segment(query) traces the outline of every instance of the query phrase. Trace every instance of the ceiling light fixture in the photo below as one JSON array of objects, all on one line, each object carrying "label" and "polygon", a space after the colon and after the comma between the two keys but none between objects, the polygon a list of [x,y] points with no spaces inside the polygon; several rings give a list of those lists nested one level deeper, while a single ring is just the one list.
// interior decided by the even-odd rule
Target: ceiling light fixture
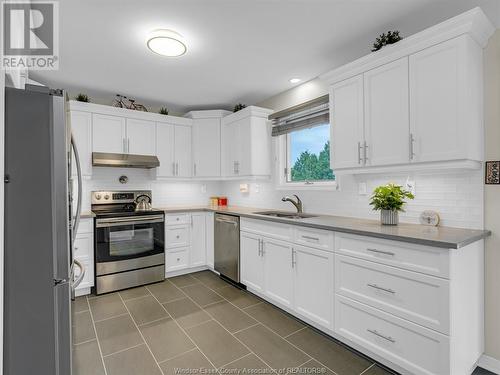
[{"label": "ceiling light fixture", "polygon": [[302,80],[299,78],[292,78],[288,80],[290,81],[289,82],[293,84],[300,82]]},{"label": "ceiling light fixture", "polygon": [[187,52],[187,48],[183,40],[182,36],[174,31],[166,29],[160,29],[152,32],[148,35],[146,42],[148,48],[153,52],[160,55],[170,57],[175,57],[183,55]]}]

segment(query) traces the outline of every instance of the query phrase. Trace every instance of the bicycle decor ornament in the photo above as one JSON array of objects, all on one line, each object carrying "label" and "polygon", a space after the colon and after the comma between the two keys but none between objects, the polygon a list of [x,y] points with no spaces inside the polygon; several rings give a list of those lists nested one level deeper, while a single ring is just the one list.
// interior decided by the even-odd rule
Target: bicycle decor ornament
[{"label": "bicycle decor ornament", "polygon": [[148,109],[143,105],[135,102],[135,99],[131,99],[119,94],[116,94],[116,97],[113,103],[114,108],[115,107],[122,108],[139,111],[148,112]]}]

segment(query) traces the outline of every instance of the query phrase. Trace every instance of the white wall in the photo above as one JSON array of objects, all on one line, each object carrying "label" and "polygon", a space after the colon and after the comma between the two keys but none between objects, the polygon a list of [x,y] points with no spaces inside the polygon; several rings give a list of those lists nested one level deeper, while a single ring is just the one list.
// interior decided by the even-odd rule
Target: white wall
[{"label": "white wall", "polygon": [[[493,357],[500,361],[500,185],[485,185],[485,227],[492,231],[492,236],[486,240],[485,265],[486,269],[485,282],[485,313],[486,355]],[[500,28],[491,38],[485,52],[485,118],[486,160],[500,160]]]}]

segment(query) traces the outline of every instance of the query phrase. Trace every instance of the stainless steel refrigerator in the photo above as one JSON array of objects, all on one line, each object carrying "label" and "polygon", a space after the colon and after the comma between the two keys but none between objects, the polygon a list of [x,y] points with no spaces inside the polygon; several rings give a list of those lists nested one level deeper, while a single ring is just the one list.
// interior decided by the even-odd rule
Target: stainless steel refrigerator
[{"label": "stainless steel refrigerator", "polygon": [[[78,280],[74,280],[73,271],[79,264],[72,259],[72,246],[78,225],[81,199],[72,206],[73,185],[71,178],[72,155],[76,155],[74,162],[79,168],[78,153],[72,147],[70,127],[66,120],[65,95],[63,91],[39,86],[28,86],[23,90],[6,87],[5,101],[5,275],[4,324],[4,375],[30,375],[37,374],[66,375],[71,374],[71,308],[70,303],[72,292],[85,273],[82,268]],[[81,196],[81,173],[78,174],[78,197]],[[72,207],[76,206],[75,215]]]}]

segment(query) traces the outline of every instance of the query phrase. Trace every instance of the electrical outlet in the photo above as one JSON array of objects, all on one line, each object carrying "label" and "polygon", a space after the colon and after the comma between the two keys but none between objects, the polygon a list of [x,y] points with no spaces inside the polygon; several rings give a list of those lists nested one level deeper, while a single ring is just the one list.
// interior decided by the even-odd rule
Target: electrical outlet
[{"label": "electrical outlet", "polygon": [[255,184],[254,187],[254,191],[255,193],[259,193],[260,191],[260,186],[259,184]]},{"label": "electrical outlet", "polygon": [[202,186],[201,184],[201,193],[205,194],[207,191],[207,186],[203,184]]},{"label": "electrical outlet", "polygon": [[410,192],[414,195],[416,190],[415,182],[414,180],[410,180],[408,179],[405,184],[405,190],[406,190]]},{"label": "electrical outlet", "polygon": [[358,194],[361,195],[367,195],[367,186],[366,182],[361,182],[359,183],[358,184]]}]

